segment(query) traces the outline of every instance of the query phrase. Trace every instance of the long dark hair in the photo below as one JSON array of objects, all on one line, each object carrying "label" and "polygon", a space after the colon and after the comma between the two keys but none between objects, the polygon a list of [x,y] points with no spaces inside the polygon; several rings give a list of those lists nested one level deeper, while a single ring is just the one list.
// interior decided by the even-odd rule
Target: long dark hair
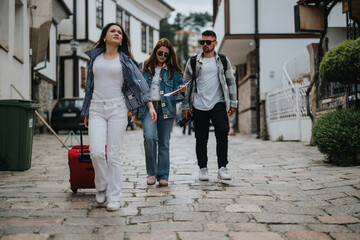
[{"label": "long dark hair", "polygon": [[165,62],[167,66],[170,71],[170,80],[173,79],[174,75],[174,70],[176,70],[181,74],[183,74],[182,70],[179,66],[177,60],[175,52],[171,43],[168,39],[164,38],[163,38],[158,41],[150,56],[144,63],[144,69],[146,69],[150,68],[153,76],[155,73],[155,69],[158,64],[157,57],[156,59],[157,50],[161,47],[166,47],[169,51],[169,55]]},{"label": "long dark hair", "polygon": [[135,61],[131,52],[131,45],[130,40],[128,36],[121,25],[117,23],[108,23],[102,30],[99,40],[95,43],[93,48],[106,48],[106,43],[104,42],[104,38],[105,38],[108,31],[110,27],[114,25],[119,26],[122,32],[122,41],[121,45],[118,46],[118,51],[121,52],[122,52],[128,56],[138,65],[139,64]]}]

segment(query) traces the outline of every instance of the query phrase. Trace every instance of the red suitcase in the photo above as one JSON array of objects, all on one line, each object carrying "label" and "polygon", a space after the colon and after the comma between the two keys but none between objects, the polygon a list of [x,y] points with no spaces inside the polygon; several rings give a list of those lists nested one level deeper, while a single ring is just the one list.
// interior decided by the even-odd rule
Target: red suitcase
[{"label": "red suitcase", "polygon": [[95,174],[94,173],[94,169],[90,157],[89,145],[83,145],[82,130],[80,130],[81,145],[74,146],[73,148],[69,150],[68,155],[68,161],[70,172],[70,180],[71,190],[76,194],[78,189],[91,188],[95,188],[94,179]]}]

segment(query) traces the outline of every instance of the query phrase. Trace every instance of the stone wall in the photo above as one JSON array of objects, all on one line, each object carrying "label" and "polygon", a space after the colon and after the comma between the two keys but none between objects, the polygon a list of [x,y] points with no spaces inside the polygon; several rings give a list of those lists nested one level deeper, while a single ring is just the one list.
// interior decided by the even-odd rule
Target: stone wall
[{"label": "stone wall", "polygon": [[323,99],[319,100],[318,107],[317,109],[315,118],[317,119],[321,117],[323,115],[329,112],[334,111],[340,107],[340,108],[344,108],[346,105],[346,95],[344,94],[345,95],[336,96]]},{"label": "stone wall", "polygon": [[245,77],[242,81],[238,88],[239,111],[239,129],[240,133],[247,134],[252,134],[256,133],[256,96],[255,98],[256,91],[255,78]]},{"label": "stone wall", "polygon": [[238,99],[239,103],[238,110],[238,128],[240,133],[245,134],[256,134],[256,90],[255,67],[255,56],[254,51],[248,54],[247,58],[246,67],[240,66],[237,68],[242,70],[238,72],[237,86],[238,84]]},{"label": "stone wall", "polygon": [[[52,81],[41,75],[42,74],[35,73],[34,86],[33,84],[34,90],[34,99],[40,106],[40,108],[36,110],[39,112],[39,113],[50,126],[50,121],[52,109],[54,105],[53,95],[53,91],[55,82]],[[34,129],[35,133],[40,133],[49,132],[49,131],[43,122],[37,117],[36,118],[35,123],[35,127]]]},{"label": "stone wall", "polygon": [[268,129],[265,129],[265,124],[266,118],[264,120],[264,114],[266,117],[266,113],[265,114],[264,110],[266,111],[266,109],[264,109],[265,103],[266,105],[266,101],[264,99],[262,102],[261,100],[260,109],[260,137],[264,139],[266,134],[267,138],[268,136]]}]

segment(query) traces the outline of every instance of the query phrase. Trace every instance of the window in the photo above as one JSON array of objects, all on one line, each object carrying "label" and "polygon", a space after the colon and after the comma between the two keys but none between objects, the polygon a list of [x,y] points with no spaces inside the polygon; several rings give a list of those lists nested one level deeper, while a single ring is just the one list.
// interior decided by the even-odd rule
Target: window
[{"label": "window", "polygon": [[130,37],[130,15],[127,13],[125,13],[124,20],[125,21],[124,24],[125,29],[125,33]]},{"label": "window", "polygon": [[153,39],[153,35],[154,29],[150,27],[149,28],[149,52],[151,55],[151,52],[154,46],[153,46],[154,44]]},{"label": "window", "polygon": [[116,23],[120,24],[121,26],[122,24],[122,9],[118,6],[117,5],[116,14]]},{"label": "window", "polygon": [[1,31],[0,38],[0,46],[7,50],[9,49],[9,45],[8,47],[9,41],[9,1],[0,1],[0,33]]},{"label": "window", "polygon": [[57,107],[58,109],[63,108],[74,108],[74,107],[78,109],[81,109],[84,101],[84,99],[62,99],[62,101],[61,99],[57,105]]},{"label": "window", "polygon": [[327,98],[341,95],[345,93],[346,92],[346,88],[344,85],[337,82],[333,82],[329,83],[322,80],[320,80],[319,88],[320,92],[320,98],[323,99]]},{"label": "window", "polygon": [[97,27],[102,29],[103,27],[103,0],[96,0],[96,25]]},{"label": "window", "polygon": [[47,44],[47,46],[46,61],[49,62],[50,62],[50,36]]},{"label": "window", "polygon": [[80,68],[81,72],[81,88],[84,89],[85,89],[86,85],[86,71],[85,67],[81,66]]},{"label": "window", "polygon": [[145,52],[146,54],[146,25],[142,23],[141,28],[141,46],[142,52]]}]

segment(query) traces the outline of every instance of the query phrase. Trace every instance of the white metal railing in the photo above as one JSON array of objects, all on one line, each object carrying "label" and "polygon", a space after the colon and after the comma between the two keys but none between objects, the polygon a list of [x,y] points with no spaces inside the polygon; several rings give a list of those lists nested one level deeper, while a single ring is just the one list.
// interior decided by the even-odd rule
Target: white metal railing
[{"label": "white metal railing", "polygon": [[266,107],[268,123],[270,129],[273,124],[278,125],[279,129],[284,124],[288,126],[289,122],[293,122],[292,123],[295,128],[290,130],[298,133],[296,139],[301,140],[302,138],[302,119],[309,118],[307,113],[306,104],[306,91],[309,85],[305,85],[301,86],[295,84],[294,87],[290,87],[268,93],[266,97]]},{"label": "white metal railing", "polygon": [[283,82],[284,88],[289,87],[294,87],[294,85],[307,85],[309,84],[310,62],[308,53],[302,53],[290,59],[283,64]]},{"label": "white metal railing", "polygon": [[290,87],[268,93],[266,98],[267,106],[267,115],[269,120],[272,121],[286,119],[292,119],[300,117],[306,117],[308,116],[306,108],[306,92],[308,85],[299,86],[295,85],[294,87]]},{"label": "white metal railing", "polygon": [[[309,135],[307,134],[309,123],[302,127],[302,122],[309,122],[306,106],[306,92],[309,85],[310,61],[308,53],[302,53],[290,59],[284,63],[282,67],[283,69],[283,89],[268,93],[266,97],[266,107],[269,129],[274,130],[273,133],[277,133],[282,132],[287,134],[289,138],[301,140],[304,135]],[[310,126],[310,132],[311,130],[311,124]]]}]

